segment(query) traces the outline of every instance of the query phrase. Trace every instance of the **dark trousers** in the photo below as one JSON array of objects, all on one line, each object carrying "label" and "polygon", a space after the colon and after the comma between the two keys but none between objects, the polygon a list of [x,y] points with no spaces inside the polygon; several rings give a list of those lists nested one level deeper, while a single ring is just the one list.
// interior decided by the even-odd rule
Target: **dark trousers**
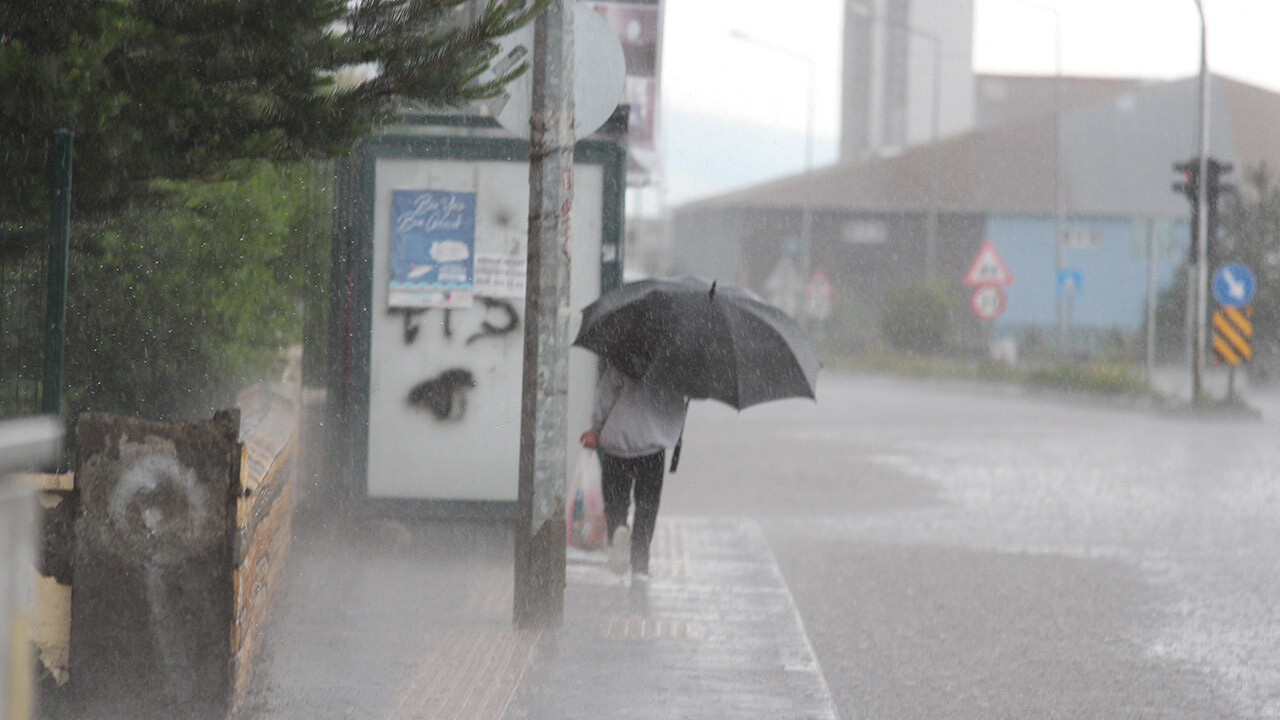
[{"label": "dark trousers", "polygon": [[631,538],[631,567],[634,572],[648,572],[649,552],[657,517],[664,475],[665,451],[637,458],[624,458],[602,453],[602,487],[608,536],[611,541],[615,529],[626,521],[633,491],[636,506]]}]

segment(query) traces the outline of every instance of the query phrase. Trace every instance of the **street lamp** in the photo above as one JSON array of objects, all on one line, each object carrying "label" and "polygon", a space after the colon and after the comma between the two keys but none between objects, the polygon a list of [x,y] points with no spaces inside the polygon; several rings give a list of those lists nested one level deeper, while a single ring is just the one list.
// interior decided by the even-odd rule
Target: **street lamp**
[{"label": "street lamp", "polygon": [[[1059,8],[1031,0],[1014,0],[1023,4],[1052,14],[1054,19],[1055,37],[1054,43],[1055,55],[1055,95],[1053,164],[1054,168],[1054,208],[1055,286],[1065,266],[1065,248],[1064,244],[1065,206],[1063,195],[1065,184],[1062,178],[1062,138],[1061,125],[1063,90],[1061,16]],[[1059,352],[1068,346],[1068,299],[1059,294],[1056,300],[1056,326]]]},{"label": "street lamp", "polygon": [[807,280],[810,271],[811,255],[811,218],[814,132],[815,112],[815,61],[809,54],[763,40],[734,29],[729,33],[732,38],[759,46],[804,61],[807,65],[807,102],[804,158],[805,180],[805,191],[802,206],[801,235],[801,264],[803,272]]},{"label": "street lamp", "polygon": [[887,22],[872,13],[865,5],[855,2],[851,6],[854,12],[869,20],[881,23],[886,28],[902,31],[930,42],[933,49],[933,74],[930,152],[929,205],[927,223],[925,259],[925,273],[927,278],[932,278],[936,275],[939,214],[939,166],[938,147],[940,135],[941,44],[941,38],[937,35],[913,26]]}]

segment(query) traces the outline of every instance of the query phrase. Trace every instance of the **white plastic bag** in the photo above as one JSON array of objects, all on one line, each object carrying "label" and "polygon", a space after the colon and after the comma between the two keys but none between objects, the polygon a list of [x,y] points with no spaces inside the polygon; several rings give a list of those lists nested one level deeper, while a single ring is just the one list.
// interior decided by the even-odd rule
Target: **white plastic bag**
[{"label": "white plastic bag", "polygon": [[596,451],[583,448],[575,467],[566,501],[566,542],[570,546],[585,550],[598,550],[604,547],[607,535],[602,488],[602,468]]}]

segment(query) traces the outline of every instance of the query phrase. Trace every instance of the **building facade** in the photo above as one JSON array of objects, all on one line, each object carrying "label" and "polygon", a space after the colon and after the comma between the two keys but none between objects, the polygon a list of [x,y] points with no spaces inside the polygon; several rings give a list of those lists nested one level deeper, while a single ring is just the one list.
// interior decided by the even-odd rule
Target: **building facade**
[{"label": "building facade", "polygon": [[974,75],[972,68],[973,0],[846,0],[844,11],[843,56],[843,84],[840,159],[845,162],[893,152],[933,140],[933,114],[937,103],[939,137],[944,137],[971,129],[974,121]]}]

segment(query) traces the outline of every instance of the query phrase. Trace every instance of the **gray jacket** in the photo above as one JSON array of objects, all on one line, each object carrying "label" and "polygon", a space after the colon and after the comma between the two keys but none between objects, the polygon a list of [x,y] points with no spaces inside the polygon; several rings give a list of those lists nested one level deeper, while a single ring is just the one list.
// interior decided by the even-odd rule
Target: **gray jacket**
[{"label": "gray jacket", "polygon": [[603,451],[613,456],[631,458],[650,455],[674,446],[679,439],[683,429],[687,407],[686,399],[672,390],[636,382],[611,365],[606,368],[598,383],[591,427],[599,435],[599,445]]}]

